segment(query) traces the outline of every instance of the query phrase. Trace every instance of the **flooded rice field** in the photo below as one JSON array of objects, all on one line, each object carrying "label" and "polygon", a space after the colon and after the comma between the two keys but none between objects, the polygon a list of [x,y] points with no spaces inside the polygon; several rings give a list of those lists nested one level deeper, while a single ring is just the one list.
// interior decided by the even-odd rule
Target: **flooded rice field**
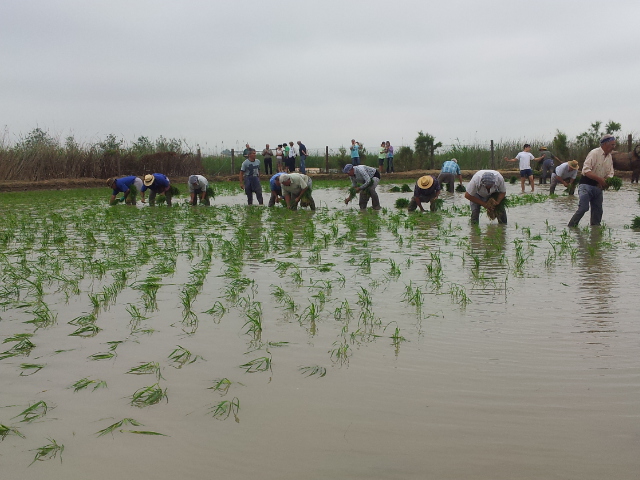
[{"label": "flooded rice field", "polygon": [[460,194],[445,194],[441,213],[410,214],[394,208],[394,200],[411,196],[380,186],[383,211],[360,213],[355,205],[343,205],[346,189],[316,188],[316,213],[246,205],[243,194],[217,196],[212,207],[161,207],[107,206],[108,190],[2,194],[0,222],[0,460],[3,479],[89,479],[134,478],[309,479],[332,478],[395,479],[636,479],[640,468],[640,334],[637,277],[640,266],[640,233],[627,227],[640,210],[637,187],[626,184],[619,192],[605,191],[604,226],[588,227],[588,213],[577,230],[565,227],[577,205],[577,197],[548,198],[548,185],[537,196],[519,195],[519,186],[509,186],[508,225],[499,225],[482,214],[479,227],[469,226],[469,206]]}]

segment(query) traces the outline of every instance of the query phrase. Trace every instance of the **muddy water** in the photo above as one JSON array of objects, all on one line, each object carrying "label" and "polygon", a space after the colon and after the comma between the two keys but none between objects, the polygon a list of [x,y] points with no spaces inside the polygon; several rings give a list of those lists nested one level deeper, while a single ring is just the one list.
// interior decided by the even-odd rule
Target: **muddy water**
[{"label": "muddy water", "polygon": [[[73,218],[81,208],[100,212],[84,219],[99,240],[94,250],[88,249],[76,222],[68,224],[63,273],[80,275],[75,257],[92,256],[94,262],[114,256],[112,221],[140,228],[129,232],[129,262],[128,279],[114,302],[99,307],[96,324],[103,330],[90,339],[69,336],[77,327],[66,322],[94,310],[88,296],[113,283],[112,270],[103,275],[85,273],[79,281],[80,294],[65,296],[55,280],[45,285],[42,299],[58,317],[55,325],[37,330],[29,323],[35,292],[22,284],[20,300],[12,299],[0,313],[0,338],[34,330],[32,355],[0,360],[0,423],[17,428],[26,438],[9,435],[0,444],[3,478],[17,479],[200,478],[249,479],[351,478],[526,479],[540,478],[635,479],[640,465],[640,379],[637,272],[640,267],[640,233],[625,228],[638,213],[637,188],[626,185],[620,192],[605,192],[605,229],[565,229],[578,200],[567,196],[508,209],[509,225],[499,226],[482,215],[479,229],[469,226],[462,197],[445,195],[446,213],[406,216],[391,205],[406,194],[381,193],[385,211],[363,215],[339,202],[345,191],[318,189],[313,196],[324,207],[315,213],[242,208],[243,196],[218,197],[212,209],[103,209],[101,198],[67,206],[58,213]],[[41,255],[60,256],[60,245],[43,244],[39,228],[24,258],[19,250],[29,236],[21,221],[37,222],[43,211],[32,203],[22,209],[16,224],[1,223],[3,232],[10,227],[21,233],[4,248],[8,261],[36,266]],[[166,258],[155,256],[143,263],[140,248],[153,231],[162,247],[176,246],[175,271],[161,276],[156,309],[145,310],[139,284]],[[138,376],[125,373],[142,362],[159,362],[168,401],[140,409],[129,404],[134,391],[157,382],[154,375]],[[203,285],[191,307],[199,322],[185,324],[180,296],[200,261],[205,237],[216,244]],[[66,446],[62,458],[28,466],[38,448],[50,438]],[[28,424],[13,416],[40,399],[53,407],[44,418]],[[83,376],[106,381],[108,388],[75,392],[69,387]],[[180,345],[198,359],[177,369],[168,357]],[[258,304],[262,312],[262,333],[248,332],[247,312]],[[124,418],[133,418],[144,426],[122,428],[99,438],[96,432]],[[223,400],[238,400],[238,411],[217,419],[211,412]],[[109,341],[121,341],[112,360],[92,361],[87,356],[109,350]],[[271,368],[249,374],[242,366],[258,358],[269,358]],[[136,304],[146,317],[134,332],[127,306]],[[23,362],[47,364],[31,376],[19,376]],[[285,290],[295,305],[291,311],[275,297],[277,286]],[[254,283],[233,296],[229,286],[239,277]],[[210,388],[222,377],[233,382],[225,395]],[[203,313],[218,301],[227,309],[221,317]],[[167,436],[138,435],[121,430],[155,431]],[[223,239],[245,247],[225,252]]]}]

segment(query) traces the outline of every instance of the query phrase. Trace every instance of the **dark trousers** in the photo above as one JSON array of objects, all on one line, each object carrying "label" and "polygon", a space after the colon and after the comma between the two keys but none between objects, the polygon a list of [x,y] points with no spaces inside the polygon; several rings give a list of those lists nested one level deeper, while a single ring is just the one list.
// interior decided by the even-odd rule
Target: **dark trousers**
[{"label": "dark trousers", "polygon": [[272,157],[264,157],[265,174],[271,175],[273,174],[272,169]]}]

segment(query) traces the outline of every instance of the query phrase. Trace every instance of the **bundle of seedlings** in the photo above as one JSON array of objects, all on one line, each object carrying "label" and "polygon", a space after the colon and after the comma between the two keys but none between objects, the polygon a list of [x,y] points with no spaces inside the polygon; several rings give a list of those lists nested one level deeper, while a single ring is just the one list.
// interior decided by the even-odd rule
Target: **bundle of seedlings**
[{"label": "bundle of seedlings", "polygon": [[401,191],[404,192],[412,192],[412,189],[407,184],[403,184],[401,188]]},{"label": "bundle of seedlings", "polygon": [[135,185],[131,185],[129,188],[129,194],[126,198],[126,203],[129,205],[135,205],[136,203],[138,191],[137,187]]},{"label": "bundle of seedlings", "polygon": [[615,191],[619,191],[622,186],[622,179],[618,177],[614,176],[606,179],[607,186],[614,189]]},{"label": "bundle of seedlings", "polygon": [[442,209],[444,205],[444,200],[439,198],[434,201],[433,202],[433,210],[431,211],[437,211]]},{"label": "bundle of seedlings", "polygon": [[446,183],[445,186],[446,184],[446,190],[448,193],[452,193],[453,191],[453,190],[450,183]]},{"label": "bundle of seedlings", "polygon": [[509,206],[509,202],[506,196],[504,198],[499,204],[498,199],[500,192],[495,192],[491,194],[487,203],[491,208],[486,208],[487,215],[489,219],[493,220],[502,215],[506,210]]},{"label": "bundle of seedlings", "polygon": [[[349,188],[349,195],[348,200],[350,201],[360,192],[356,192],[356,188],[352,186],[352,187]],[[367,201],[370,195],[368,189],[365,190],[361,190],[360,193],[362,193],[363,197],[367,199]]]},{"label": "bundle of seedlings", "polygon": [[395,203],[395,207],[401,209],[403,209],[408,208],[410,201],[409,199],[403,198],[398,198]]},{"label": "bundle of seedlings", "polygon": [[301,207],[309,207],[311,204],[311,189],[307,189],[302,195],[299,203]]},{"label": "bundle of seedlings", "polygon": [[570,184],[569,187],[567,187],[566,193],[569,195],[573,195],[575,192],[576,186],[580,183],[581,175],[577,175],[577,176],[573,183]]},{"label": "bundle of seedlings", "polygon": [[465,193],[466,191],[466,187],[464,185],[460,184],[458,184],[455,189],[455,191],[461,193]]},{"label": "bundle of seedlings", "polygon": [[509,182],[513,185],[517,183],[518,179],[518,177],[516,176],[511,176]]},{"label": "bundle of seedlings", "polygon": [[396,193],[398,192],[401,192],[401,188],[400,187],[396,185],[397,186],[394,186],[388,191]]},{"label": "bundle of seedlings", "polygon": [[[181,194],[179,190],[176,186],[172,185],[171,184],[169,191],[170,192],[172,197],[175,197]],[[164,195],[158,195],[157,199],[157,203],[160,204],[164,204],[166,201],[166,196]]]},{"label": "bundle of seedlings", "polygon": [[633,220],[632,219],[631,228],[634,229],[640,229],[640,216],[635,216]]}]

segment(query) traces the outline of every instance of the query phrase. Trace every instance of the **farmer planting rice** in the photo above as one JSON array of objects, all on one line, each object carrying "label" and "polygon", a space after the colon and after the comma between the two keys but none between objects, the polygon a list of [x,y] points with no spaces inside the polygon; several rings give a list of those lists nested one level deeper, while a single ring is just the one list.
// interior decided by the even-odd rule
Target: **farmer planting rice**
[{"label": "farmer planting rice", "polygon": [[284,173],[274,180],[280,183],[283,197],[284,197],[288,209],[296,210],[299,202],[302,207],[309,206],[311,210],[315,210],[315,203],[312,197],[312,179],[305,174],[295,173],[288,174]]},{"label": "farmer planting rice", "polygon": [[204,176],[200,175],[191,175],[188,180],[188,184],[190,195],[190,204],[195,206],[198,202],[198,198],[200,199],[200,203],[206,205],[210,205],[209,191],[209,187],[208,180]]},{"label": "farmer planting rice", "polygon": [[579,201],[578,209],[568,223],[568,227],[576,227],[583,216],[591,208],[590,226],[596,226],[600,225],[603,212],[602,208],[603,200],[603,190],[607,188],[607,179],[614,176],[613,162],[611,153],[614,149],[616,145],[616,139],[613,135],[607,134],[601,138],[599,147],[590,151],[584,162],[580,182],[578,189]]},{"label": "farmer planting rice", "polygon": [[411,212],[419,208],[421,212],[424,212],[425,210],[422,204],[428,202],[430,203],[430,211],[436,211],[436,202],[441,190],[440,182],[431,175],[426,175],[419,178],[416,183],[414,189],[414,195],[408,206],[408,211]]},{"label": "farmer planting rice", "polygon": [[[506,195],[506,187],[504,179],[500,173],[494,170],[481,170],[475,173],[467,186],[467,190],[464,197],[470,201],[471,213],[471,224],[479,224],[479,216],[481,207],[487,208],[487,214],[492,219],[497,217],[498,223],[507,224],[507,219],[506,210],[495,208],[503,202]],[[492,194],[496,194],[494,198],[490,198]]]},{"label": "farmer planting rice", "polygon": [[349,197],[344,200],[346,205],[354,198],[355,193],[359,193],[359,205],[361,210],[366,210],[369,198],[371,196],[373,210],[380,210],[381,208],[378,195],[376,189],[380,181],[380,172],[374,168],[364,165],[358,165],[346,164],[342,171],[350,177],[354,191]]},{"label": "farmer planting rice", "polygon": [[138,191],[142,191],[143,183],[139,177],[133,176],[128,176],[119,179],[113,178],[109,178],[107,181],[107,186],[113,190],[109,203],[114,204],[116,201],[116,197],[120,192],[124,193],[123,198],[127,204],[136,205],[136,196]]},{"label": "farmer planting rice", "polygon": [[263,205],[262,189],[259,179],[259,174],[260,160],[256,158],[256,150],[252,148],[249,149],[248,158],[242,163],[239,175],[240,188],[244,190],[247,197],[248,206],[253,204],[253,194],[255,193],[257,199],[260,205]]},{"label": "farmer planting rice", "polygon": [[270,199],[268,205],[270,207],[274,207],[275,203],[279,202],[282,197],[283,199],[281,184],[279,178],[284,172],[278,172],[270,178],[270,186],[271,194]]},{"label": "farmer planting rice", "polygon": [[462,185],[462,178],[461,171],[457,159],[453,158],[445,162],[442,167],[441,172],[437,179],[441,186],[442,185],[447,184],[447,191],[454,192],[454,185],[456,176],[458,177],[459,185]]},{"label": "farmer planting rice", "polygon": [[[578,161],[574,160],[567,162],[565,162],[558,166],[551,175],[549,194],[554,194],[557,183],[562,183],[566,187],[571,189],[571,186],[574,182],[577,176],[579,166]],[[572,190],[569,194],[573,194]]]},{"label": "farmer planting rice", "polygon": [[547,178],[551,178],[554,171],[555,162],[560,163],[560,160],[549,151],[546,146],[544,146],[539,148],[542,158],[542,172],[539,180],[539,184],[546,184]]},{"label": "farmer planting rice", "polygon": [[145,203],[144,193],[148,188],[151,192],[149,195],[149,204],[154,207],[157,194],[164,195],[168,206],[171,206],[171,201],[172,197],[170,181],[164,174],[161,173],[147,174],[144,179],[144,184],[141,189],[141,199],[142,203]]}]

